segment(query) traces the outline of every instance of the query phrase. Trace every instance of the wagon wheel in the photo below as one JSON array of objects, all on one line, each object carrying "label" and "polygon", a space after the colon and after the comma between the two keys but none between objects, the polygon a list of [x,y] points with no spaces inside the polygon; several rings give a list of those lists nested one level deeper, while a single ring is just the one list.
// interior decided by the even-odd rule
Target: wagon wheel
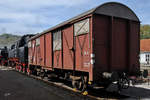
[{"label": "wagon wheel", "polygon": [[104,84],[104,89],[106,89],[110,86],[111,82],[107,83]]},{"label": "wagon wheel", "polygon": [[40,72],[40,76],[43,80],[45,76],[45,71],[43,70],[41,70]]},{"label": "wagon wheel", "polygon": [[130,79],[125,78],[121,78],[120,80],[119,78],[118,84],[118,88],[125,89],[129,88],[130,83],[129,80]]},{"label": "wagon wheel", "polygon": [[41,74],[40,72],[40,76],[43,80],[45,76],[45,74],[43,72]]},{"label": "wagon wheel", "polygon": [[73,88],[75,88],[81,91],[82,92],[86,90],[87,86],[86,78],[84,77],[82,77],[78,80],[73,80],[72,82]]},{"label": "wagon wheel", "polygon": [[32,70],[32,74],[36,76],[37,76],[37,72],[34,68],[34,70]]}]

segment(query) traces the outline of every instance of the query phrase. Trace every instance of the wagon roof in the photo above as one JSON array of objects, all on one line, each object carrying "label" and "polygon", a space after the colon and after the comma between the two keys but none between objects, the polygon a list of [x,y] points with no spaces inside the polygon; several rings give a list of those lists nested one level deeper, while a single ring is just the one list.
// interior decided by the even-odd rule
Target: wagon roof
[{"label": "wagon roof", "polygon": [[63,22],[55,26],[44,31],[43,32],[36,35],[29,40],[31,40],[38,37],[43,34],[47,33],[61,27],[70,23],[71,22],[83,17],[88,15],[91,14],[98,14],[110,16],[114,16],[115,17],[127,19],[135,21],[140,22],[139,19],[133,11],[125,5],[121,4],[122,3],[112,2],[107,2],[109,3],[105,3],[92,9],[85,12],[66,21]]}]

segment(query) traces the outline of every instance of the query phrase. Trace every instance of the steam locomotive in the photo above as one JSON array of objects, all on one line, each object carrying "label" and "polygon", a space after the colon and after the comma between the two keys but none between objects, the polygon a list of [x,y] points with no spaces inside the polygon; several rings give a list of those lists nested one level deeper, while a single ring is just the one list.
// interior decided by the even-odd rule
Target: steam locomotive
[{"label": "steam locomotive", "polygon": [[25,35],[23,36],[17,41],[13,44],[11,46],[8,52],[8,65],[16,68],[16,70],[23,71],[24,73],[28,65],[28,43],[27,45],[28,39],[29,39],[34,35],[30,34],[27,34],[29,35]]}]

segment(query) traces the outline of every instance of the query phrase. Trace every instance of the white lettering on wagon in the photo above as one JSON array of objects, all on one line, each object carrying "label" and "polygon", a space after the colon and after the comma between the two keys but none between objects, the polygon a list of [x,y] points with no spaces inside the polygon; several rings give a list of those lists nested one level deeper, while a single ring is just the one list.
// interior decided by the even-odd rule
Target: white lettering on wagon
[{"label": "white lettering on wagon", "polygon": [[84,62],[84,67],[90,67],[90,62]]}]

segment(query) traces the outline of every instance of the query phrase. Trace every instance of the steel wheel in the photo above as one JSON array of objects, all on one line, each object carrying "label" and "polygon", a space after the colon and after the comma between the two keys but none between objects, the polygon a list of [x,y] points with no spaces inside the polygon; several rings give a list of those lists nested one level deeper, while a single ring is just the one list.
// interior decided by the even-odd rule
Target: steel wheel
[{"label": "steel wheel", "polygon": [[72,82],[73,88],[75,88],[81,91],[82,92],[86,90],[87,86],[86,81],[84,77],[81,77],[81,79],[75,81],[74,79]]},{"label": "steel wheel", "polygon": [[120,84],[117,84],[121,86],[118,86],[122,89],[126,89],[129,88],[130,83],[128,79],[126,78],[122,78],[118,80],[120,81],[118,83]]},{"label": "steel wheel", "polygon": [[39,73],[39,74],[42,79],[44,79],[45,75],[45,71],[43,70],[42,69]]}]

